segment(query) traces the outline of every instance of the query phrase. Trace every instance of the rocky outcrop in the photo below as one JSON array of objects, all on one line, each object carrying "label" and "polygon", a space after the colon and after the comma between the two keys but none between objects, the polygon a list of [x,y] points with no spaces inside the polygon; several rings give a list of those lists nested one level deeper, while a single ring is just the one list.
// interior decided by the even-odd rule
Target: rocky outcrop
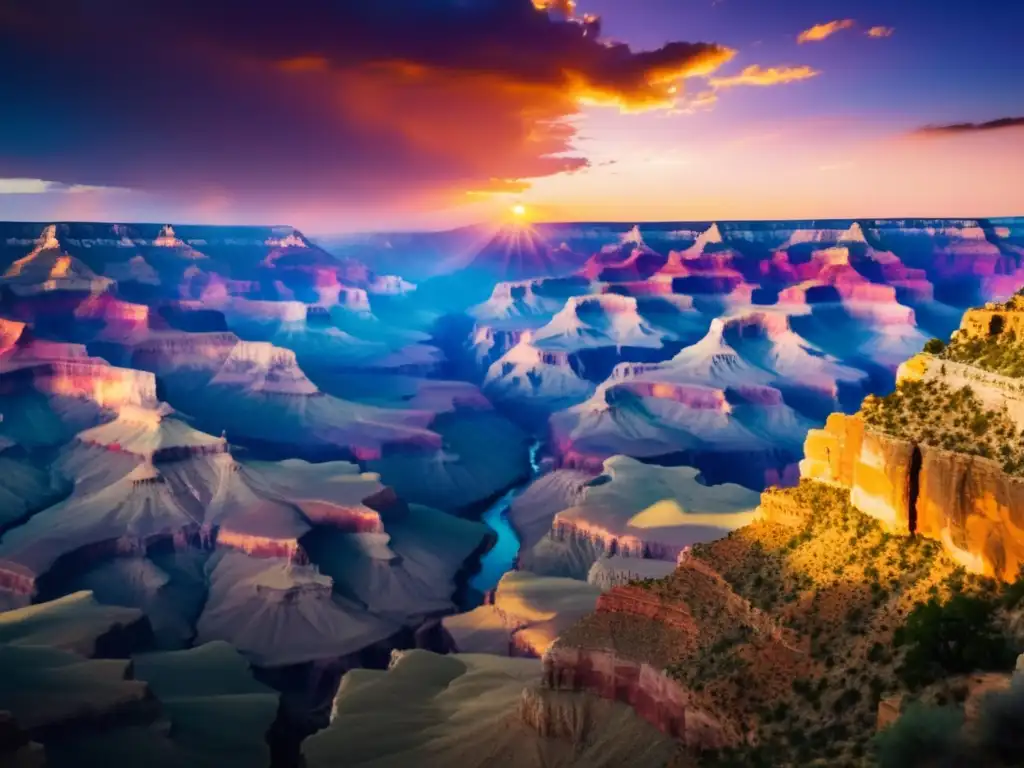
[{"label": "rocky outcrop", "polygon": [[896,533],[913,533],[911,503],[911,478],[915,447],[911,442],[866,429],[861,415],[848,416],[836,413],[830,416],[823,430],[810,430],[805,445],[805,459],[800,462],[801,477],[850,489],[851,503],[861,511],[879,520],[890,531]]},{"label": "rocky outcrop", "polygon": [[897,533],[914,533],[912,499],[914,476],[920,465],[915,466],[915,456],[916,446],[907,441],[880,433],[867,431],[864,435],[854,469],[854,480],[851,489],[851,503],[861,511],[879,520],[887,530]]},{"label": "rocky outcrop", "polygon": [[[544,656],[543,687],[553,691],[588,691],[602,697],[631,705],[638,715],[652,724],[665,734],[679,739],[689,747],[700,749],[716,749],[740,743],[741,739],[737,729],[716,719],[702,710],[695,700],[693,693],[650,665],[618,658],[613,652],[556,646]],[[530,720],[543,728],[558,731],[573,727],[572,722],[552,721],[551,712],[541,708],[539,712],[530,712]]]},{"label": "rocky outcrop", "polygon": [[761,495],[761,502],[757,509],[758,518],[769,522],[795,528],[804,528],[814,511],[798,501],[790,494],[781,489],[770,488]]},{"label": "rocky outcrop", "polygon": [[911,358],[899,367],[897,374],[897,382],[910,381],[941,381],[953,390],[969,386],[977,399],[986,407],[997,411],[1005,409],[1007,413],[1020,427],[1024,427],[1024,380],[1006,376],[974,366],[943,359],[927,354],[919,354]]},{"label": "rocky outcrop", "polygon": [[903,694],[895,694],[884,698],[879,701],[876,720],[876,730],[881,731],[888,727],[898,719],[900,715],[904,697]]},{"label": "rocky outcrop", "polygon": [[585,521],[568,519],[559,515],[552,524],[551,537],[558,541],[567,541],[578,540],[595,545],[598,550],[610,555],[620,555],[624,557],[647,558],[670,561],[675,561],[682,550],[682,546],[667,544],[654,540],[647,540],[631,535],[617,535],[597,526],[589,525]]},{"label": "rocky outcrop", "polygon": [[597,612],[627,614],[647,618],[688,635],[696,635],[697,627],[690,611],[684,603],[665,600],[641,587],[626,586],[613,589],[598,597]]},{"label": "rocky outcrop", "polygon": [[946,550],[969,571],[1008,581],[1015,580],[1024,561],[1024,478],[1008,476],[997,462],[984,458],[955,453],[928,446],[921,446],[921,463],[917,504],[916,528],[918,533],[942,542]]},{"label": "rocky outcrop", "polygon": [[831,484],[848,487],[853,485],[854,469],[863,437],[864,425],[862,419],[848,416],[841,413],[834,413],[829,416],[823,429],[810,430],[807,435],[804,448],[805,457],[800,463],[800,471],[801,477]]},{"label": "rocky outcrop", "polygon": [[1024,299],[1015,296],[1008,306],[1001,306],[994,304],[988,304],[982,308],[970,309],[964,314],[958,336],[962,338],[984,338],[1006,334],[1012,334],[1020,339],[1024,333]]},{"label": "rocky outcrop", "polygon": [[124,405],[153,406],[157,405],[155,376],[148,372],[110,366],[103,360],[83,356],[75,358],[23,360],[16,363],[12,360],[5,361],[21,369],[20,375],[5,376],[5,386],[0,392],[14,391],[27,383],[40,392],[50,395],[87,400],[102,408],[116,409]]},{"label": "rocky outcrop", "polygon": [[[948,451],[865,429],[862,416],[831,415],[824,429],[810,431],[805,446],[805,457],[801,465],[801,477],[849,489],[852,506],[879,520],[890,533],[919,534],[941,542],[948,553],[970,571],[1005,580],[1015,579],[1024,560],[1024,479],[1007,475],[995,460]],[[799,526],[805,513],[768,493],[762,496],[761,516],[778,522]]]},{"label": "rocky outcrop", "polygon": [[587,582],[606,592],[616,587],[627,585],[631,582],[649,578],[662,578],[670,574],[675,568],[675,563],[658,560],[630,558],[618,556],[602,558],[595,562],[588,573]]},{"label": "rocky outcrop", "polygon": [[574,742],[581,741],[589,725],[589,708],[590,698],[571,692],[548,690],[536,687],[524,688],[519,704],[518,713],[520,719],[544,738],[568,739]]},{"label": "rocky outcrop", "polygon": [[524,571],[511,571],[503,576],[491,598],[491,602],[466,613],[444,618],[441,623],[444,631],[457,653],[482,653],[537,658],[548,650],[562,632],[593,611],[600,592],[594,586],[574,579],[545,577]]}]

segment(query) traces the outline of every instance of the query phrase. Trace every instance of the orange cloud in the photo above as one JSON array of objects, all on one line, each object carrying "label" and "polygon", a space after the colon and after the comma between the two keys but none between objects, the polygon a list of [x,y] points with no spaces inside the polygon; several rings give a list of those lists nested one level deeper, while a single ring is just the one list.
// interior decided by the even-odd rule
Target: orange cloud
[{"label": "orange cloud", "polygon": [[752,86],[769,86],[810,79],[820,74],[820,71],[806,65],[796,67],[786,66],[763,68],[757,65],[751,65],[742,70],[739,74],[725,77],[710,78],[709,83],[716,88],[724,88],[747,85]]},{"label": "orange cloud", "polygon": [[682,93],[681,80],[693,77],[707,77],[733,58],[737,52],[724,46],[699,44],[670,44],[660,51],[639,54],[638,68],[621,77],[608,78],[603,75],[598,78],[584,70],[567,69],[564,74],[568,80],[566,93],[580,104],[616,107],[625,112],[638,112],[675,106]]},{"label": "orange cloud", "polygon": [[326,58],[319,56],[301,56],[280,61],[278,65],[281,71],[293,73],[316,72],[321,72],[326,71],[329,67],[329,63]]},{"label": "orange cloud", "polygon": [[867,36],[874,38],[883,38],[890,37],[895,31],[893,27],[879,26],[874,26],[867,30]]},{"label": "orange cloud", "polygon": [[[281,13],[274,2],[248,3],[245,15],[199,0],[147,4],[129,0],[109,0],[50,31],[54,56],[33,57],[27,31],[60,14],[67,0],[32,0],[24,23],[0,12],[0,68],[15,66],[57,104],[70,98],[117,106],[86,114],[65,135],[49,132],[45,143],[32,143],[53,120],[26,88],[9,107],[24,117],[23,144],[0,153],[0,177],[53,179],[68,184],[100,185],[193,199],[207,189],[218,189],[236,210],[276,212],[283,203],[304,211],[380,206],[422,207],[477,191],[519,189],[522,181],[585,168],[589,162],[574,145],[581,105],[598,104],[629,112],[673,108],[686,102],[685,78],[709,77],[736,53],[716,43],[674,41],[648,51],[603,39],[598,17],[577,17],[571,0],[488,0],[484,2],[401,0],[334,2],[296,0],[296,12]],[[163,43],[153,47],[143,30],[163,29]],[[203,132],[190,129],[195,114],[203,114]],[[112,135],[108,126],[118,124],[129,142]],[[127,92],[140,95],[129,103],[115,97]]]},{"label": "orange cloud", "polygon": [[533,0],[534,7],[539,10],[552,10],[563,14],[570,17],[574,15],[576,4],[575,0]]},{"label": "orange cloud", "polygon": [[840,31],[854,26],[855,21],[851,19],[837,20],[815,25],[799,34],[797,39],[798,43],[822,41]]}]

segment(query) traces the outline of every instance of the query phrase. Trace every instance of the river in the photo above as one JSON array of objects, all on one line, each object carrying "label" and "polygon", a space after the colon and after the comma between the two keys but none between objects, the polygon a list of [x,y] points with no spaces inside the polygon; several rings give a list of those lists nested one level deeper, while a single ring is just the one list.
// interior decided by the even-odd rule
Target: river
[{"label": "river", "polygon": [[509,522],[508,515],[511,504],[540,472],[539,460],[540,442],[534,442],[529,448],[529,456],[531,471],[530,477],[521,484],[511,489],[496,501],[483,514],[481,520],[497,534],[497,543],[482,557],[480,571],[470,580],[470,586],[481,593],[487,593],[495,588],[503,575],[513,569],[520,547],[519,538]]}]

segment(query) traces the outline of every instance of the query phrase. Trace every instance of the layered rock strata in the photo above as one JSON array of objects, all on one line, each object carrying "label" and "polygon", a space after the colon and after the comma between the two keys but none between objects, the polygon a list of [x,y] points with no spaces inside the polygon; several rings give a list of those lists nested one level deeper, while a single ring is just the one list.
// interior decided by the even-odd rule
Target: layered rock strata
[{"label": "layered rock strata", "polygon": [[[862,416],[831,415],[825,429],[810,431],[800,472],[804,478],[848,488],[853,507],[881,521],[890,532],[901,534],[919,534],[940,542],[949,553],[971,572],[1013,581],[1024,561],[1024,478],[1008,475],[995,460],[949,451],[926,444],[917,444],[865,428]],[[766,517],[783,523],[787,515],[770,501],[761,508]],[[794,513],[794,522],[799,522],[799,515]]]}]

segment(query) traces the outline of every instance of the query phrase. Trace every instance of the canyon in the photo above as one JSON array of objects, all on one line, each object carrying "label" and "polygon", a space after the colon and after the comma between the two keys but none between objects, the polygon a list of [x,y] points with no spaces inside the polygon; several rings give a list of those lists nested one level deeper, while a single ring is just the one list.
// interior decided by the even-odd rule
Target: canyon
[{"label": "canyon", "polygon": [[[429,765],[665,765],[676,750],[743,749],[752,742],[758,719],[715,686],[718,660],[746,647],[753,692],[769,700],[811,666],[809,638],[738,576],[732,551],[752,533],[791,538],[820,524],[812,486],[896,539],[934,543],[953,568],[1010,583],[1024,560],[1024,489],[1013,455],[941,443],[933,426],[888,419],[896,405],[969,389],[994,430],[1024,430],[1021,384],[990,346],[1022,327],[1014,292],[1024,284],[1024,226],[986,221],[727,222],[645,226],[509,224],[458,267],[432,274],[415,260],[440,234],[326,249],[292,228],[0,223],[0,658],[24,673],[0,692],[1,753],[54,765],[101,764],[142,745],[166,755],[168,764],[329,765],[344,753],[353,765],[432,754]],[[72,679],[47,670],[69,665],[81,671],[78,715],[24,700],[29,682],[59,699]],[[219,707],[237,754],[215,747],[199,713]],[[407,732],[389,742],[368,735],[392,731],[392,717],[408,718]],[[60,626],[27,643],[16,633]],[[89,734],[92,718],[115,725],[109,732]],[[530,744],[528,760],[510,753],[516,743]],[[987,368],[969,357],[986,345]]]}]

